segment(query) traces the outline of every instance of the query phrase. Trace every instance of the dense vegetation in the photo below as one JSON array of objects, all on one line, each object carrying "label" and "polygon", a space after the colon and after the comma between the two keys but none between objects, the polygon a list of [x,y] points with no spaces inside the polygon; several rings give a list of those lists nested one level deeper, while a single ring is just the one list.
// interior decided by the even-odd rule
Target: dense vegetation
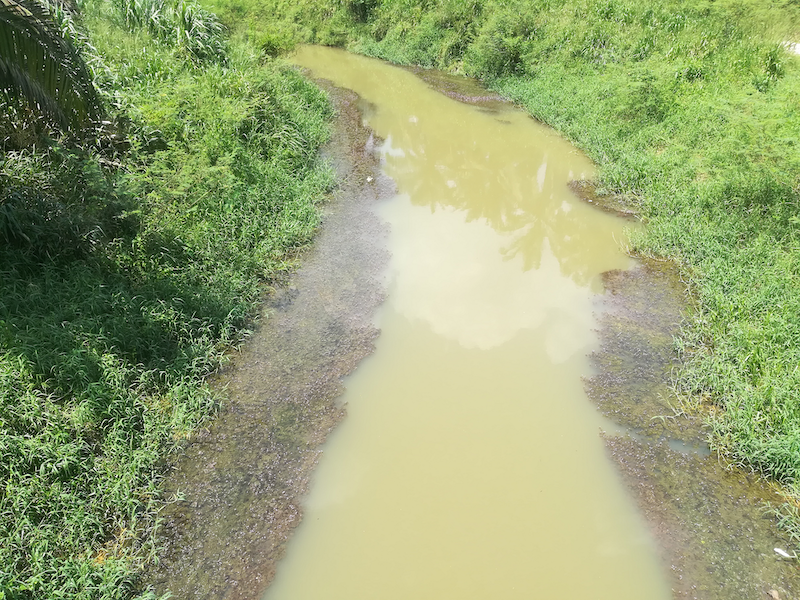
[{"label": "dense vegetation", "polygon": [[785,42],[800,42],[800,4],[787,0],[655,0],[645,3],[628,0],[330,0],[206,0],[226,21],[238,24],[240,34],[270,53],[300,41],[333,44],[400,63],[437,67],[480,78],[568,136],[601,166],[601,188],[626,196],[649,225],[635,240],[635,251],[678,260],[692,286],[698,307],[677,344],[685,362],[675,384],[687,401],[709,407],[713,446],[735,462],[781,481],[800,495],[800,205],[800,60]]},{"label": "dense vegetation", "polygon": [[0,458],[0,599],[125,598],[141,595],[139,569],[154,557],[158,508],[164,501],[157,486],[166,461],[188,434],[213,416],[220,402],[202,381],[222,363],[224,350],[242,339],[264,286],[291,267],[298,248],[307,243],[318,222],[317,206],[331,184],[330,170],[317,161],[317,149],[326,137],[330,108],[324,94],[278,62],[224,38],[222,26],[212,14],[185,0],[99,0],[82,5],[78,17],[58,7],[52,9],[60,31],[83,51],[108,119],[95,127],[64,134],[13,94],[0,97]]},{"label": "dense vegetation", "polygon": [[[264,284],[291,267],[296,249],[306,243],[318,220],[316,205],[332,180],[315,155],[326,134],[327,102],[320,92],[272,58],[299,41],[333,44],[398,62],[434,66],[479,77],[570,137],[600,165],[603,189],[624,195],[649,225],[635,241],[635,251],[677,259],[692,285],[697,308],[677,345],[686,362],[675,384],[685,397],[709,407],[714,445],[731,460],[775,478],[800,495],[800,131],[800,61],[781,42],[800,41],[800,5],[789,0],[651,0],[564,0],[205,0],[206,10],[186,0],[84,0],[77,20],[60,5],[50,7],[60,31],[82,50],[108,118],[93,130],[61,135],[30,108],[0,97],[0,598],[127,598],[140,594],[136,571],[152,557],[164,461],[190,432],[212,417],[219,403],[202,381],[221,364],[223,350],[241,339]],[[230,40],[208,9],[215,11],[234,33]]]}]

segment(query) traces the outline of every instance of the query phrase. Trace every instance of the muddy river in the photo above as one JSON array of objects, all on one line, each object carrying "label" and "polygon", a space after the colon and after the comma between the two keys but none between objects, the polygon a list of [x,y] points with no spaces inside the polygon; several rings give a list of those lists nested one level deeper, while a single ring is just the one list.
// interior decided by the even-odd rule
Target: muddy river
[{"label": "muddy river", "polygon": [[188,448],[166,488],[177,497],[164,513],[168,549],[154,578],[156,589],[187,598],[302,600],[585,598],[618,600],[792,598],[797,585],[795,566],[772,551],[788,545],[761,506],[778,500],[773,489],[751,476],[726,469],[704,444],[701,421],[678,411],[668,383],[676,363],[672,340],[687,309],[684,286],[669,265],[631,259],[624,250],[633,222],[596,208],[605,201],[583,182],[594,177],[594,165],[564,139],[471,82],[396,67],[331,48],[305,47],[292,60],[328,86],[339,108],[339,148],[327,151],[343,183],[318,240],[299,272],[265,307],[268,319],[222,379],[232,403],[226,413]]},{"label": "muddy river", "polygon": [[578,200],[568,189],[569,181],[591,177],[593,165],[560,137],[510,106],[474,107],[439,94],[410,72],[332,49],[304,48],[293,59],[314,75],[357,92],[366,105],[366,123],[383,140],[378,147],[386,172],[396,183],[397,195],[379,204],[376,210],[389,227],[388,296],[376,319],[381,331],[376,350],[346,382],[347,418],[328,441],[305,503],[305,514],[266,600],[406,598],[572,598],[657,599],[669,597],[653,542],[605,455],[599,433],[605,423],[585,396],[581,378],[591,373],[588,356],[596,342],[592,297],[601,290],[600,273],[631,265],[623,249],[625,223]]}]

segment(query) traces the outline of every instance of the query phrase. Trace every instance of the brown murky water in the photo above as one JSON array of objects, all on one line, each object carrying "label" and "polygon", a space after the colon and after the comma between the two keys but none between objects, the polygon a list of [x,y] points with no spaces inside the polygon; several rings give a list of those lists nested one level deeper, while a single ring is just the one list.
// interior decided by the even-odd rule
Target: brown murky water
[{"label": "brown murky water", "polygon": [[600,430],[609,427],[585,396],[581,377],[590,374],[588,354],[595,346],[593,298],[602,289],[601,272],[631,266],[622,248],[624,223],[577,200],[566,184],[592,176],[592,164],[562,139],[509,106],[481,108],[460,103],[434,91],[408,71],[332,49],[304,48],[293,59],[313,74],[355,91],[367,103],[366,122],[384,141],[379,148],[386,172],[397,183],[398,195],[380,204],[377,210],[389,227],[388,297],[376,319],[381,331],[376,350],[346,382],[347,418],[327,442],[304,507],[305,516],[265,598],[272,600],[399,598],[572,598],[657,599],[670,597],[654,543],[606,456]]},{"label": "brown murky water", "polygon": [[[263,324],[215,384],[226,389],[227,409],[209,429],[195,436],[164,483],[170,502],[163,510],[165,551],[147,579],[157,592],[184,599],[244,600],[259,597],[281,567],[267,600],[317,598],[625,598],[715,600],[800,597],[797,566],[773,552],[789,546],[761,505],[781,501],[772,486],[726,465],[705,446],[701,419],[682,412],[669,383],[677,365],[673,342],[687,306],[685,287],[673,265],[650,260],[629,261],[621,251],[624,224],[588,204],[629,215],[624,198],[614,199],[592,187],[592,166],[564,142],[471,81],[431,71],[405,71],[329,49],[303,49],[297,61],[361,95],[324,83],[338,111],[333,139],[325,152],[340,182],[313,248],[305,253],[300,270],[265,303]],[[330,438],[309,493],[309,479],[325,437],[345,413],[349,415]]]}]

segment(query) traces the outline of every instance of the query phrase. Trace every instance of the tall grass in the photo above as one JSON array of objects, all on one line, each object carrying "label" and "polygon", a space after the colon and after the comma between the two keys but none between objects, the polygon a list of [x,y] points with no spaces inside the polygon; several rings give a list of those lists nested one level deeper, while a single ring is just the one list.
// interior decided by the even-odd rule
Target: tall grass
[{"label": "tall grass", "polygon": [[[317,150],[328,134],[329,105],[324,94],[278,62],[264,61],[245,47],[221,45],[226,54],[207,56],[165,39],[147,23],[123,23],[116,8],[102,3],[85,5],[83,19],[90,42],[106,66],[97,77],[113,107],[113,135],[75,142],[41,139],[27,149],[0,153],[0,599],[153,597],[139,582],[141,572],[157,555],[158,510],[166,500],[158,488],[169,460],[189,435],[212,418],[221,403],[203,381],[223,363],[225,350],[243,339],[264,285],[293,266],[297,250],[308,242],[319,220],[318,205],[331,183],[331,172],[317,160]],[[176,3],[171,32],[195,35],[194,17],[210,13]]]},{"label": "tall grass", "polygon": [[132,31],[144,28],[156,39],[185,51],[197,60],[214,59],[221,60],[225,54],[225,40],[222,26],[214,14],[203,9],[193,0],[111,0],[115,17],[120,24]]}]

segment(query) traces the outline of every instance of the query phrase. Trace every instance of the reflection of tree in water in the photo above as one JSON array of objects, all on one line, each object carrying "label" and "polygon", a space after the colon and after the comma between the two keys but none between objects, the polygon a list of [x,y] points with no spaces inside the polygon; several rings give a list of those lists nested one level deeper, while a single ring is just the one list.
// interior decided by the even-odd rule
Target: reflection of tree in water
[{"label": "reflection of tree in water", "polygon": [[567,168],[552,169],[554,161],[569,161],[572,157],[547,148],[548,140],[543,143],[520,131],[518,125],[501,125],[496,119],[484,120],[490,127],[472,127],[472,123],[446,124],[447,130],[434,132],[413,124],[393,133],[386,152],[390,173],[403,191],[411,196],[411,202],[417,206],[452,207],[465,212],[467,221],[483,220],[497,232],[510,240],[503,253],[507,261],[520,256],[526,271],[539,268],[545,238],[560,265],[562,273],[580,285],[586,285],[591,275],[588,266],[590,257],[596,250],[584,239],[592,224],[566,201],[574,197],[567,187]]}]

